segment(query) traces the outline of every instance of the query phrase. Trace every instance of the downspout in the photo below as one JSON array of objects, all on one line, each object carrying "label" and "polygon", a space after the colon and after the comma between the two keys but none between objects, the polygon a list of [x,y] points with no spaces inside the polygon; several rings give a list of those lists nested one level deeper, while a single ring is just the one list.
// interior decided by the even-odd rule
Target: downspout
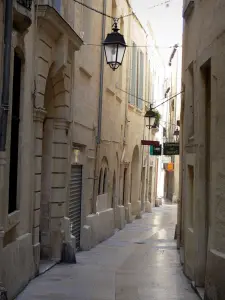
[{"label": "downspout", "polygon": [[5,12],[4,15],[4,49],[3,72],[3,78],[2,95],[0,111],[0,151],[5,151],[6,147],[7,125],[8,121],[9,101],[9,90],[10,80],[11,48],[12,37],[13,21],[13,0],[5,0],[4,3]]},{"label": "downspout", "polygon": [[[96,146],[95,163],[94,178],[93,193],[92,212],[96,214],[96,206],[98,190],[98,163],[101,140],[102,122],[102,113],[103,97],[103,93],[104,73],[104,49],[105,48],[101,47],[100,68],[100,81],[99,92],[98,113],[98,122],[97,129]],[[103,6],[102,27],[102,44],[105,38],[106,17],[106,0],[103,0]]]}]

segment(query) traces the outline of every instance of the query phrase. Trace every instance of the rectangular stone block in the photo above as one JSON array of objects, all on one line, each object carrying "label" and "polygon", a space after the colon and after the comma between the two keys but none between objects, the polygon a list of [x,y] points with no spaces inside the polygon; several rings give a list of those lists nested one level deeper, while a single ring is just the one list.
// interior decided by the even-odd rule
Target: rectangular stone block
[{"label": "rectangular stone block", "polygon": [[38,156],[42,156],[42,139],[37,139],[36,137],[35,142],[35,154]]},{"label": "rectangular stone block", "polygon": [[65,203],[51,203],[51,217],[56,218],[62,218],[65,214]]},{"label": "rectangular stone block", "polygon": [[34,228],[33,229],[33,244],[35,244],[39,243],[39,234],[40,228],[38,227]]},{"label": "rectangular stone block", "polygon": [[66,197],[66,189],[64,188],[52,188],[52,192],[51,196],[52,202],[61,203],[65,201]]},{"label": "rectangular stone block", "polygon": [[[61,118],[68,119],[70,119],[70,107],[68,106],[57,106],[56,108],[55,106],[56,114],[61,116]],[[65,128],[64,131],[66,132]]]},{"label": "rectangular stone block", "polygon": [[46,80],[48,75],[49,69],[49,65],[47,61],[42,57],[39,57],[37,70],[38,74],[39,74],[46,78]]},{"label": "rectangular stone block", "polygon": [[46,79],[40,75],[38,75],[37,80],[37,91],[40,93],[44,95],[45,93],[46,83]]},{"label": "rectangular stone block", "polygon": [[60,173],[62,174],[52,174],[52,185],[53,189],[55,187],[65,187],[66,185],[66,174],[64,173]]},{"label": "rectangular stone block", "polygon": [[44,107],[44,95],[43,95],[41,91],[41,93],[37,92],[36,94],[35,105],[38,107]]},{"label": "rectangular stone block", "polygon": [[65,92],[63,91],[60,93],[59,93],[55,96],[54,107],[65,106],[69,107],[70,105],[70,95],[66,90]]},{"label": "rectangular stone block", "polygon": [[41,196],[41,192],[36,192],[35,195],[34,202],[35,200],[34,205],[34,210],[40,209]]},{"label": "rectangular stone block", "polygon": [[39,226],[40,222],[40,209],[38,209],[34,211],[33,228],[34,227],[35,227]]},{"label": "rectangular stone block", "polygon": [[70,147],[66,144],[54,144],[53,155],[54,158],[68,158],[69,148]]},{"label": "rectangular stone block", "polygon": [[68,169],[68,160],[63,158],[54,158],[53,161],[52,169],[53,173],[66,173]]},{"label": "rectangular stone block", "polygon": [[39,121],[37,122],[36,120],[35,125],[35,137],[41,139],[43,138],[43,123]]},{"label": "rectangular stone block", "polygon": [[62,94],[65,90],[64,84],[64,80],[61,80],[57,82],[54,84],[54,89],[56,97],[59,95],[57,94]]},{"label": "rectangular stone block", "polygon": [[41,191],[41,174],[36,174],[35,177],[35,192]]},{"label": "rectangular stone block", "polygon": [[[68,142],[68,138],[66,134],[66,130],[64,128],[62,129],[55,129],[54,132],[54,142],[61,142],[62,144],[66,144]],[[65,109],[64,107],[63,110]]]},{"label": "rectangular stone block", "polygon": [[52,49],[51,48],[51,44],[50,39],[49,41],[46,35],[44,38],[43,36],[43,38],[39,40],[38,47],[38,54],[39,58],[46,60],[48,62],[52,61],[51,60]]},{"label": "rectangular stone block", "polygon": [[59,218],[55,218],[50,220],[50,226],[51,230],[55,231],[53,230],[59,230],[62,226],[61,221],[61,217]]},{"label": "rectangular stone block", "polygon": [[42,169],[42,157],[35,157],[35,174],[40,174]]}]

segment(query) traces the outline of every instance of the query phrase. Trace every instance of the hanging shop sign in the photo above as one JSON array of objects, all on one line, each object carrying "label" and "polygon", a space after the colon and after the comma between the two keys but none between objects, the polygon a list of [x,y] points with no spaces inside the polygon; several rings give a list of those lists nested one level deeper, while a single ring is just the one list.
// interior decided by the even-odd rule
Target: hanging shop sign
[{"label": "hanging shop sign", "polygon": [[152,145],[150,147],[150,155],[157,156],[161,156],[162,152],[162,146],[160,145],[156,146]]},{"label": "hanging shop sign", "polygon": [[171,163],[171,157],[169,156],[162,156],[162,163],[169,164],[167,163]]},{"label": "hanging shop sign", "polygon": [[163,146],[163,154],[166,155],[170,156],[173,155],[179,155],[179,143],[164,143]]},{"label": "hanging shop sign", "polygon": [[158,146],[153,146],[153,155],[157,156],[161,156],[162,152],[162,146],[160,145]]},{"label": "hanging shop sign", "polygon": [[172,163],[168,163],[166,167],[166,170],[169,172],[173,172],[174,170],[174,164]]},{"label": "hanging shop sign", "polygon": [[158,141],[144,140],[142,140],[141,143],[141,145],[146,145],[151,146],[149,145],[159,146],[160,145]]}]

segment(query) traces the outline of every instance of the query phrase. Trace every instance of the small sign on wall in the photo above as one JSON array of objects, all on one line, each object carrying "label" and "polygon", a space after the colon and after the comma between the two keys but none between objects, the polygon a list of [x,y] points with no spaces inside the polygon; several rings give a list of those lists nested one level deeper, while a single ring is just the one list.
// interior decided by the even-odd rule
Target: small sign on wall
[{"label": "small sign on wall", "polygon": [[72,163],[75,164],[79,164],[80,162],[80,151],[81,153],[80,149],[76,149],[78,148],[74,149],[73,150],[73,159]]}]

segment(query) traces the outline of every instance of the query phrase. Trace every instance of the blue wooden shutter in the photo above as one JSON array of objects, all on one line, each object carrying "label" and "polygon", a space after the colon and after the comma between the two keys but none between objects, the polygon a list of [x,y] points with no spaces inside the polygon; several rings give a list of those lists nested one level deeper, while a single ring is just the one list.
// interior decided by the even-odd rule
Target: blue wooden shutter
[{"label": "blue wooden shutter", "polygon": [[[142,51],[140,51],[139,56],[139,67],[138,90],[138,97],[142,99],[143,99],[144,91],[144,55]],[[143,101],[139,99],[138,100],[138,108],[141,109],[143,108]]]},{"label": "blue wooden shutter", "polygon": [[61,0],[54,0],[53,3],[53,5],[56,11],[57,10],[61,15]]},{"label": "blue wooden shutter", "polygon": [[[137,48],[135,43],[133,41],[132,47],[133,45],[132,52],[132,69],[131,80],[130,84],[131,84],[130,88],[130,92],[132,95],[136,95],[136,85],[137,67]],[[135,98],[137,97],[130,95],[129,100],[129,102],[133,105],[135,105]]]}]

